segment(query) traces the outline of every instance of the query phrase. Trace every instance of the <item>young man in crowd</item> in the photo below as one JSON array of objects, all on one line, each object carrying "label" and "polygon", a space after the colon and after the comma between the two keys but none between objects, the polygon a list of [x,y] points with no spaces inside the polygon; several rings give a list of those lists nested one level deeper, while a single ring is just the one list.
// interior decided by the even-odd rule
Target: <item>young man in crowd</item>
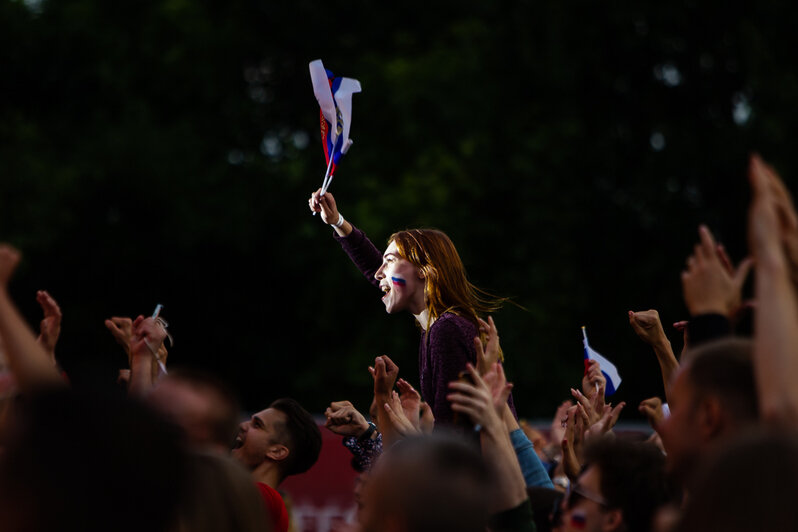
[{"label": "young man in crowd", "polygon": [[709,456],[718,446],[758,421],[758,404],[752,360],[753,342],[738,338],[728,338],[707,343],[700,347],[686,352],[669,392],[671,415],[657,426],[667,454],[667,467],[679,482],[686,482],[700,459]]},{"label": "young man in crowd", "polygon": [[562,504],[563,514],[563,531],[607,532],[620,531],[630,532],[651,530],[652,521],[658,508],[670,500],[664,467],[664,457],[654,445],[605,438],[596,441],[585,450],[585,470],[572,485]]},{"label": "young man in crowd", "polygon": [[274,523],[275,532],[287,532],[289,521],[288,513],[283,500],[277,489],[286,477],[304,472],[314,465],[318,458],[321,447],[321,433],[312,416],[294,400],[289,398],[283,398],[275,401],[266,409],[255,414],[248,420],[240,424],[231,455],[250,470]]}]

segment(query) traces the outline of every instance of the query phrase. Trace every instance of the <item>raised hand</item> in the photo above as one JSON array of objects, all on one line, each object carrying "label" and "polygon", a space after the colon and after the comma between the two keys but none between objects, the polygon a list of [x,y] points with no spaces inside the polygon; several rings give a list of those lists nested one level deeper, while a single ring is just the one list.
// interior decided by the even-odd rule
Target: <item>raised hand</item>
[{"label": "raised hand", "polygon": [[316,212],[321,214],[322,221],[326,224],[332,224],[338,222],[339,214],[334,197],[330,192],[327,192],[321,197],[321,188],[311,194],[309,201],[309,207],[312,212]]},{"label": "raised hand", "polygon": [[[398,375],[399,367],[387,356],[377,356],[375,360],[374,366],[368,368],[374,380],[374,400],[377,426],[383,436],[384,443],[389,445],[399,439],[402,435],[385,405],[392,401],[392,394]],[[401,411],[401,402],[399,405]]]},{"label": "raised hand", "polygon": [[7,286],[21,258],[21,254],[10,245],[0,243],[0,334],[2,338],[8,365],[20,390],[24,393],[37,388],[60,386],[65,384],[54,364],[51,356],[37,340],[33,332],[19,312],[8,292]]},{"label": "raised hand", "polygon": [[55,347],[60,334],[62,317],[62,313],[60,307],[47,291],[37,291],[36,299],[42,309],[44,316],[40,324],[40,333],[37,340],[45,349],[55,362]]},{"label": "raised hand", "polygon": [[587,397],[581,392],[579,390],[571,389],[572,395],[576,401],[577,412],[581,414],[583,418],[585,428],[589,427],[600,420],[604,409],[604,403],[603,396],[600,398],[594,395],[592,399]]},{"label": "raised hand", "polygon": [[420,429],[406,416],[401,404],[401,400],[398,393],[393,390],[389,401],[384,404],[384,408],[393,427],[396,433],[403,437],[420,433]]},{"label": "raised hand", "polygon": [[162,323],[151,317],[144,318],[140,314],[132,324],[132,336],[130,342],[130,349],[131,371],[129,385],[129,391],[135,395],[142,396],[149,392],[158,375],[158,355],[163,345],[163,341],[167,336],[166,330]]},{"label": "raised hand", "polygon": [[630,310],[628,313],[630,324],[637,335],[641,340],[652,347],[662,345],[669,342],[662,326],[658,312],[653,309],[649,309],[651,310],[634,312]]},{"label": "raised hand", "polygon": [[131,354],[134,356],[139,354],[148,353],[156,357],[167,335],[165,328],[154,319],[150,317],[145,318],[140,315],[132,324],[132,335],[130,343]]},{"label": "raised hand", "polygon": [[[475,426],[480,426],[489,430],[499,431],[505,428],[499,411],[496,406],[497,402],[503,405],[507,401],[512,385],[505,382],[499,387],[499,398],[494,398],[494,393],[472,364],[467,364],[467,370],[471,376],[473,383],[458,381],[449,382],[449,388],[453,392],[446,396],[452,405],[452,410],[468,415]],[[494,367],[499,365],[495,363]]]},{"label": "raised hand", "polygon": [[577,404],[567,409],[565,433],[561,443],[563,471],[573,483],[576,480],[581,472],[581,457],[584,428],[583,417],[579,414]]},{"label": "raised hand", "polygon": [[419,421],[420,428],[423,433],[428,434],[432,432],[434,428],[435,419],[433,414],[432,409],[426,402],[422,402],[420,406],[420,423]]},{"label": "raised hand", "polygon": [[556,411],[550,427],[550,440],[553,442],[561,442],[565,434],[565,426],[567,421],[568,409],[575,405],[571,400],[566,400],[560,404]]},{"label": "raised hand", "polygon": [[652,397],[642,401],[638,408],[639,412],[646,416],[652,428],[656,430],[658,426],[664,419],[663,403],[659,397]]},{"label": "raised hand", "polygon": [[399,391],[400,404],[405,415],[410,421],[416,429],[421,430],[420,423],[421,396],[408,382],[403,379],[398,379],[397,384]]},{"label": "raised hand", "polygon": [[321,188],[316,191],[312,194],[309,200],[309,206],[311,211],[315,213],[319,212],[324,223],[332,226],[338,235],[344,237],[350,234],[353,230],[351,223],[343,219],[338,210],[333,196],[329,191],[320,197]]},{"label": "raised hand", "polygon": [[128,361],[130,364],[130,344],[133,334],[133,320],[127,317],[113,317],[104,321],[105,325],[119,345],[123,347],[128,357]]},{"label": "raised hand", "polygon": [[706,226],[700,225],[699,230],[700,242],[694,247],[694,252],[687,260],[687,267],[682,273],[683,292],[685,303],[691,315],[715,313],[730,317],[735,314],[740,305],[742,287],[753,262],[749,259],[743,260],[737,270],[730,272],[728,266],[729,262],[724,253],[719,253],[713,235]]},{"label": "raised hand", "polygon": [[373,367],[369,367],[369,371],[374,379],[374,392],[375,396],[388,396],[392,391],[397,380],[399,368],[387,355],[375,357],[375,363]]},{"label": "raised hand", "polygon": [[13,247],[7,244],[0,244],[0,288],[6,288],[21,258],[21,253]]},{"label": "raised hand", "polygon": [[341,401],[337,402],[332,402],[325,412],[326,421],[324,426],[333,432],[342,436],[350,436],[359,437],[365,433],[369,428],[369,424],[363,415],[348,401]]},{"label": "raised hand", "polygon": [[797,287],[796,278],[798,274],[798,218],[790,195],[781,178],[771,166],[763,161],[758,155],[751,155],[749,167],[749,178],[754,196],[749,211],[749,248],[759,262],[775,260],[789,269],[793,282]]},{"label": "raised hand", "polygon": [[501,357],[501,352],[498,332],[493,318],[489,316],[487,321],[478,318],[480,332],[484,335],[485,339],[484,345],[480,338],[475,338],[475,343],[477,367],[480,375],[484,375],[492,368],[493,364],[500,361]]},{"label": "raised hand", "polygon": [[601,371],[600,364],[597,360],[589,360],[586,373],[585,371],[582,381],[582,393],[593,401],[594,405],[603,406],[605,399],[606,379]]},{"label": "raised hand", "polygon": [[506,379],[502,364],[498,362],[494,362],[487,373],[483,374],[483,379],[489,390],[493,399],[493,404],[498,413],[501,415],[505,409],[509,409],[507,402],[512,386]]},{"label": "raised hand", "polygon": [[483,455],[494,471],[498,480],[495,493],[494,513],[516,507],[527,498],[526,485],[519,461],[504,422],[495,405],[497,401],[487,381],[494,379],[494,386],[500,391],[501,403],[506,404],[512,385],[505,382],[503,374],[499,375],[500,364],[494,363],[493,368],[486,374],[484,379],[473,365],[467,364],[467,370],[473,382],[452,381],[448,384],[452,393],[446,395],[454,411],[468,416],[480,432],[480,442]]},{"label": "raised hand", "polygon": [[604,436],[615,426],[622,410],[626,404],[625,402],[621,402],[613,408],[611,404],[604,405],[602,414],[600,420],[588,427],[588,428],[585,432],[585,441],[589,441],[593,438]]}]

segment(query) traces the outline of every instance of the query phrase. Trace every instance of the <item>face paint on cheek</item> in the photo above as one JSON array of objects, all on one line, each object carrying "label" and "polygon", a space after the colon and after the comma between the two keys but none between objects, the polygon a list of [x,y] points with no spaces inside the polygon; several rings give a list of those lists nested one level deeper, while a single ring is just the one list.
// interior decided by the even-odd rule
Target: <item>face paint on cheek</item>
[{"label": "face paint on cheek", "polygon": [[392,284],[398,286],[402,286],[402,287],[406,286],[406,281],[403,279],[398,277],[394,277],[392,276],[391,278]]},{"label": "face paint on cheek", "polygon": [[586,516],[582,512],[576,511],[572,511],[570,518],[570,524],[572,528],[577,529],[581,529],[579,530],[585,529],[586,525]]}]

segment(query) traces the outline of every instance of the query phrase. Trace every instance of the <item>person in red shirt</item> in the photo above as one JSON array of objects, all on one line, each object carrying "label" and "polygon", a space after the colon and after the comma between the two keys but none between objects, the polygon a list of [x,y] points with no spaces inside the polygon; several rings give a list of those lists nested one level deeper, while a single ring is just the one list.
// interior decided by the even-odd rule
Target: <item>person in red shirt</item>
[{"label": "person in red shirt", "polygon": [[321,447],[321,433],[313,417],[293,399],[283,398],[275,401],[266,409],[255,414],[248,420],[240,424],[231,455],[250,470],[273,521],[275,532],[287,532],[289,524],[289,517],[282,497],[276,489],[286,477],[307,471],[317,461]]}]

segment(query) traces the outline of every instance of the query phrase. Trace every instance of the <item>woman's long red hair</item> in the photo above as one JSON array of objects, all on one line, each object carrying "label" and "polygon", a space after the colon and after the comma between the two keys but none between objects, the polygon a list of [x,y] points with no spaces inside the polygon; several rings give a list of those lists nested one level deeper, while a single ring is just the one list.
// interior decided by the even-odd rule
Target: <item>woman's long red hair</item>
[{"label": "woman's long red hair", "polygon": [[465,268],[454,245],[447,235],[441,231],[433,229],[413,229],[393,233],[388,242],[395,242],[399,255],[418,267],[424,276],[425,284],[425,301],[428,312],[427,330],[432,322],[445,312],[450,312],[466,318],[478,326],[478,315],[492,313],[500,308],[505,299],[495,297],[478,288],[468,281]]}]

